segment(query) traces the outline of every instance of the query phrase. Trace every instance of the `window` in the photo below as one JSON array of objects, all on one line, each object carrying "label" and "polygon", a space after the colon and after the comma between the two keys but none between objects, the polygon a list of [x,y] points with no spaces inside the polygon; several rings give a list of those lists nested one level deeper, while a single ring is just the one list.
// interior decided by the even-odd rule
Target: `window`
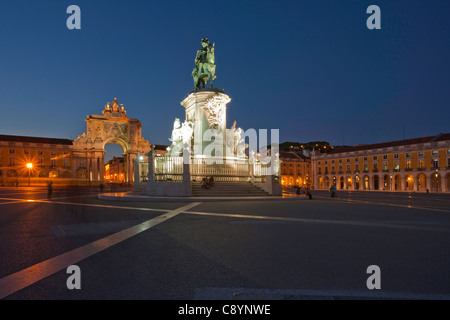
[{"label": "window", "polygon": [[335,162],[335,160],[332,160],[332,164],[336,163]]},{"label": "window", "polygon": [[450,158],[448,158],[447,161],[447,168],[450,168]]},{"label": "window", "polygon": [[432,162],[432,168],[435,169],[439,169],[439,163],[438,159],[433,159]]},{"label": "window", "polygon": [[424,152],[418,152],[418,156],[421,157],[425,156],[424,155]]},{"label": "window", "polygon": [[25,149],[24,152],[24,154],[28,155],[29,154],[29,150]]},{"label": "window", "polygon": [[355,172],[359,172],[359,164],[355,164]]},{"label": "window", "polygon": [[377,160],[377,156],[373,156],[373,160]]},{"label": "window", "polygon": [[399,171],[400,167],[399,169],[399,162],[398,161],[394,161],[394,171]]},{"label": "window", "polygon": [[406,170],[411,170],[412,169],[411,162],[409,159],[407,162],[406,160]]},{"label": "window", "polygon": [[350,163],[351,161],[351,159],[349,158],[347,158],[347,163]]},{"label": "window", "polygon": [[424,164],[424,160],[419,160],[419,167],[418,165],[419,170],[424,169],[425,168]]},{"label": "window", "polygon": [[450,155],[450,149],[447,149],[447,155]]},{"label": "window", "polygon": [[373,171],[376,172],[378,171],[378,164],[375,162],[373,165]]},{"label": "window", "polygon": [[52,158],[50,165],[53,169],[54,168],[57,166],[56,160],[53,160]]},{"label": "window", "polygon": [[364,161],[367,161],[369,159],[366,157],[364,157]]},{"label": "window", "polygon": [[65,168],[69,168],[70,164],[70,159],[66,158],[64,158],[63,161],[63,167]]},{"label": "window", "polygon": [[347,173],[350,173],[351,169],[350,170],[350,166],[351,165],[347,164]]},{"label": "window", "polygon": [[39,150],[38,153],[38,155],[43,155],[43,151],[41,150]]},{"label": "window", "polygon": [[394,154],[394,158],[397,159],[399,158],[399,155],[398,154]]},{"label": "window", "polygon": [[15,158],[9,158],[9,166],[15,166]]},{"label": "window", "polygon": [[9,154],[15,154],[15,149],[9,149]]},{"label": "window", "polygon": [[335,173],[335,168],[336,167],[332,166],[331,171],[333,173]]},{"label": "window", "polygon": [[438,150],[433,150],[432,153],[433,157],[434,156],[438,155]]},{"label": "window", "polygon": [[388,171],[389,169],[388,168],[388,164],[389,163],[385,162],[383,164],[383,171]]},{"label": "window", "polygon": [[355,162],[358,162],[359,160],[359,158],[355,158]]},{"label": "window", "polygon": [[406,158],[411,158],[411,153],[406,153]]},{"label": "window", "polygon": [[321,167],[319,167],[318,170],[318,174],[321,174]]},{"label": "window", "polygon": [[388,155],[383,155],[383,159],[386,160],[388,159]]},{"label": "window", "polygon": [[364,169],[364,172],[368,172],[368,164],[364,164],[364,168],[363,166]]},{"label": "window", "polygon": [[339,159],[339,163],[342,163],[342,159]]}]

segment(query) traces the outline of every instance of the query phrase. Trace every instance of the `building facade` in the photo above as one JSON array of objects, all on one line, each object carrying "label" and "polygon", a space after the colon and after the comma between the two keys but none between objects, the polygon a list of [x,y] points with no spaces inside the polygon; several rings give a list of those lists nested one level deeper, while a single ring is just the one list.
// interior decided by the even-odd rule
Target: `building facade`
[{"label": "building facade", "polygon": [[334,185],[339,190],[362,190],[385,191],[450,192],[450,133],[434,136],[375,144],[337,148],[326,154],[312,153],[312,170],[315,189],[328,189]]},{"label": "building facade", "polygon": [[301,154],[294,152],[280,152],[280,156],[279,154],[281,165],[280,164],[281,174],[281,183],[283,188],[290,187],[311,187],[312,182],[311,177],[311,163],[310,159]]},{"label": "building facade", "polygon": [[117,144],[122,148],[124,165],[123,172],[123,182],[130,183],[134,182],[134,166],[142,157],[150,152],[150,143],[142,137],[141,130],[142,126],[140,120],[127,117],[124,107],[115,98],[112,102],[108,102],[104,107],[102,115],[89,115],[85,120],[88,129],[75,140],[5,135],[0,135],[0,186],[15,186],[27,184],[39,185],[46,184],[50,179],[54,184],[77,185],[99,185],[105,181],[105,145],[112,143]]},{"label": "building facade", "polygon": [[34,184],[39,183],[43,184],[51,180],[57,179],[61,182],[71,183],[74,177],[72,158],[72,145],[73,141],[66,139],[45,138],[4,135],[0,135],[0,186],[15,186],[28,184],[29,182]]}]

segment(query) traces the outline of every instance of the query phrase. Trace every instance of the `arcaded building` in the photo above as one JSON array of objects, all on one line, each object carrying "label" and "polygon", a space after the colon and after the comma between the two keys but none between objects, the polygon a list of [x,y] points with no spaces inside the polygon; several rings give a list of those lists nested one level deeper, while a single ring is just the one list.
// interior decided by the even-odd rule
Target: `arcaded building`
[{"label": "arcaded building", "polygon": [[337,148],[326,154],[312,153],[312,172],[315,189],[329,189],[333,184],[339,190],[403,191],[434,192],[450,192],[450,133],[441,134],[434,136],[366,145],[348,146]]}]

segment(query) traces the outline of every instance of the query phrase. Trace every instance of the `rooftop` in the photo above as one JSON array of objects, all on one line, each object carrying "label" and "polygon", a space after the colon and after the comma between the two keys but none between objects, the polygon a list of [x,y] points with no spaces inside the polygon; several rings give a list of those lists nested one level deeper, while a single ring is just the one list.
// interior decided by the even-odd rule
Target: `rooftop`
[{"label": "rooftop", "polygon": [[339,147],[329,152],[328,154],[333,154],[351,152],[366,150],[384,148],[410,145],[417,144],[421,144],[441,141],[445,141],[450,140],[450,133],[441,133],[435,136],[424,137],[411,139],[394,141],[382,143],[362,145],[350,146],[345,146]]},{"label": "rooftop", "polygon": [[23,136],[7,135],[0,135],[0,141],[14,142],[31,143],[45,144],[62,145],[72,145],[74,141],[67,139],[52,138],[36,137]]}]

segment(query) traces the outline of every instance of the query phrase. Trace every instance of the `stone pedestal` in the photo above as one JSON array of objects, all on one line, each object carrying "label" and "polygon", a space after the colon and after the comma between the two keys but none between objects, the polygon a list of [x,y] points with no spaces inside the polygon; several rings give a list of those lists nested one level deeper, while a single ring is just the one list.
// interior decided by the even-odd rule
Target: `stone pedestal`
[{"label": "stone pedestal", "polygon": [[[223,92],[217,89],[206,89],[206,88],[191,93],[180,103],[185,108],[186,114],[186,120],[194,122],[193,133],[193,156],[205,155],[205,150],[211,143],[211,133],[219,135],[223,138],[222,148],[216,148],[216,152],[215,156],[225,156],[226,126],[226,110],[227,104],[231,101],[230,97]],[[207,149],[207,155],[210,155]]]}]

